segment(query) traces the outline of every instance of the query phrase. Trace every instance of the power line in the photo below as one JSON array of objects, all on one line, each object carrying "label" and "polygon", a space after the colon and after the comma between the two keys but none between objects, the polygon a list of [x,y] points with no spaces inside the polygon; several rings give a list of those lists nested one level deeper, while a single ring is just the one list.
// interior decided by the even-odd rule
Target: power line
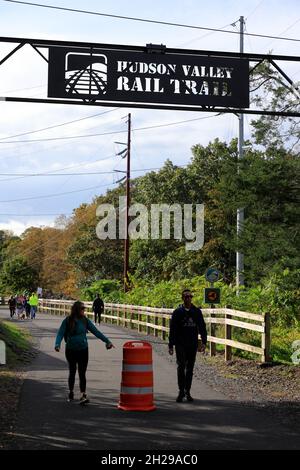
[{"label": "power line", "polygon": [[[38,246],[38,247],[25,250],[24,252],[18,254],[17,256],[24,256],[32,253],[40,249],[40,246]],[[53,241],[60,238],[61,237],[61,233],[60,232],[57,236],[53,237],[49,240],[43,243],[43,249],[49,243],[53,243]],[[79,219],[79,221],[84,222],[82,221],[87,222],[86,213],[82,213],[80,216],[76,215]],[[53,254],[51,257],[45,257],[43,260],[43,262],[48,261],[48,260],[53,258]],[[184,165],[176,165],[176,167],[184,167],[188,165],[186,164]],[[94,215],[93,213],[91,221],[94,217]],[[15,257],[11,259],[15,259],[17,257]],[[75,215],[74,213],[70,215]],[[63,214],[59,214],[57,215],[61,215]],[[162,167],[158,168],[159,169]]]},{"label": "power line", "polygon": [[[15,260],[18,256],[26,256],[30,255],[34,252],[35,252],[41,248],[40,244],[39,246],[29,249],[26,250],[21,253],[19,253],[14,257],[10,260]],[[60,239],[61,237],[61,232],[55,236],[43,242],[42,246],[45,251],[46,246],[51,244],[56,240]],[[43,264],[57,258],[57,253],[55,253],[50,256],[46,257],[43,257]],[[79,220],[79,222],[83,223],[83,222],[87,223],[88,221],[86,215],[88,214],[84,213],[80,214],[82,215],[77,216]],[[19,272],[21,272],[27,269],[28,265],[30,267],[35,267],[35,265],[31,263],[28,259],[27,262],[27,267],[21,268],[20,267]],[[64,264],[69,264],[68,261],[64,260],[63,261]],[[91,218],[91,220],[95,218],[94,213]],[[186,165],[175,165],[178,166],[188,166]],[[64,251],[67,252],[66,248]],[[72,214],[70,215],[74,215],[76,214]],[[61,215],[63,214],[58,214]]]},{"label": "power line", "polygon": [[[114,174],[119,170],[115,170],[111,171],[90,172],[70,173],[33,173],[0,173],[0,176],[17,176],[28,177],[47,176],[45,177],[52,176],[76,176],[95,175],[99,175]],[[130,170],[133,172],[147,171],[156,170],[160,169],[162,167],[154,167],[152,168],[146,168],[136,169]],[[0,180],[3,181],[5,180]]]},{"label": "power line", "polygon": [[[31,248],[27,249],[21,253],[20,252],[17,256],[22,255],[20,256],[24,256],[32,253],[35,252],[40,249],[40,245],[35,248]],[[59,234],[49,240],[44,241],[42,245],[43,249],[50,243],[51,243],[55,240],[57,240],[61,237],[61,233],[59,233]],[[87,222],[87,214],[85,213],[81,213],[83,214],[77,215],[79,222]],[[47,258],[45,258],[44,257],[43,262],[47,260]],[[15,257],[11,258],[13,259],[17,258]],[[94,214],[92,217],[94,218]]]},{"label": "power line", "polygon": [[33,196],[31,197],[21,198],[8,200],[4,200],[0,201],[0,203],[7,203],[23,201],[46,198],[58,197],[64,195],[72,194],[91,190],[100,188],[101,187],[106,187],[117,184],[115,183],[108,183],[108,184],[93,186],[94,187],[85,188],[78,190],[71,191],[67,192],[57,193],[46,195]]},{"label": "power line", "polygon": [[[47,138],[39,139],[19,140],[0,142],[0,144],[25,143],[29,143],[40,142],[60,140],[68,140],[82,138],[96,137],[101,136],[112,135],[126,133],[128,132],[125,130],[121,130],[117,131],[114,131],[102,133],[89,134],[83,135],[71,136],[61,137]],[[199,118],[195,118],[176,122],[149,126],[138,128],[133,129],[134,132],[148,130],[158,128],[167,127],[181,124],[189,122],[202,120],[209,119],[215,117],[219,115],[219,113],[212,115]]]},{"label": "power line", "polygon": [[[67,169],[77,168],[79,167],[92,165],[96,163],[111,159],[111,158],[115,157],[115,154],[111,154],[111,155],[105,157],[94,161],[85,162],[80,164],[60,168],[51,172],[49,172],[49,176],[50,174],[54,174],[57,172]],[[12,181],[22,179],[26,177],[27,177],[27,175],[25,176],[18,176],[14,178],[1,179],[0,182]],[[41,176],[44,173],[40,173]]]},{"label": "power line", "polygon": [[266,0],[261,0],[251,12],[246,16],[245,20],[248,20],[250,16],[252,16],[257,10],[264,2]]},{"label": "power line", "polygon": [[[185,42],[180,45],[179,47],[183,47],[187,46],[187,45],[195,42],[205,38],[213,34],[215,34],[215,31],[212,31],[191,40]],[[231,23],[224,25],[225,26],[218,28],[222,30],[223,30],[227,27],[232,26],[233,23]]]},{"label": "power line", "polygon": [[6,137],[4,137],[0,138],[0,142],[7,139],[14,138],[27,135],[36,133],[61,127],[71,124],[86,120],[91,118],[98,117],[102,115],[110,113],[111,113],[121,108],[114,108],[114,109],[84,117],[70,121],[54,125],[39,129],[22,133]]},{"label": "power line", "polygon": [[[104,13],[93,11],[69,8],[52,5],[45,5],[37,3],[20,1],[14,0],[2,0],[7,2],[25,5],[51,9],[76,13],[87,14],[92,15],[133,21],[140,22],[170,26],[185,28],[202,30],[218,32],[232,34],[239,34],[239,32],[199,26],[177,23],[163,21],[153,20],[142,18],[136,17],[132,17],[121,15],[117,15]],[[300,42],[300,39],[296,38],[290,38],[273,36],[253,33],[244,33],[250,36],[282,40]]]},{"label": "power line", "polygon": [[70,216],[73,214],[71,213],[64,213],[60,212],[62,213],[45,213],[27,214],[23,214],[17,213],[19,214],[11,213],[0,213],[0,216],[13,217],[32,217],[55,216],[59,216],[63,215],[66,216]]},{"label": "power line", "polygon": [[47,85],[36,85],[38,86],[34,86],[22,88],[10,90],[2,91],[0,93],[3,94],[18,92],[23,91],[30,90],[34,89],[41,88],[45,87]]},{"label": "power line", "polygon": [[[291,25],[286,28],[281,32],[281,34],[280,32],[278,37],[279,37],[283,34],[284,34],[290,29],[294,27],[300,20],[300,18],[299,18],[295,21],[291,24]],[[269,47],[268,48],[273,44],[274,40],[273,40],[269,42],[268,42],[266,46],[265,47],[265,48]]]},{"label": "power line", "polygon": [[[13,260],[17,258],[17,256],[26,256],[30,255],[40,249],[41,247],[39,244],[37,247],[33,248],[26,249],[21,253],[19,253],[14,257],[10,260]],[[42,243],[42,248],[44,249],[46,248],[48,244],[53,243],[53,241],[58,240],[61,238],[61,232],[55,236],[48,240],[47,240]],[[86,213],[83,213],[78,216],[77,216],[79,220],[78,221],[82,223],[86,223],[88,222],[87,215]],[[49,256],[43,258],[43,264],[45,261],[49,261],[49,260],[54,258],[57,254]],[[34,266],[27,261],[28,265],[32,267],[34,267]],[[94,217],[94,214],[91,219],[91,221]],[[26,269],[25,266],[22,270]]]},{"label": "power line", "polygon": [[117,131],[102,133],[91,134],[85,135],[72,136],[62,137],[45,138],[39,139],[18,140],[0,142],[0,144],[22,143],[24,143],[43,142],[47,141],[68,140],[80,138],[85,138],[92,137],[109,135],[118,134],[126,132],[126,131],[121,130],[123,131]]}]

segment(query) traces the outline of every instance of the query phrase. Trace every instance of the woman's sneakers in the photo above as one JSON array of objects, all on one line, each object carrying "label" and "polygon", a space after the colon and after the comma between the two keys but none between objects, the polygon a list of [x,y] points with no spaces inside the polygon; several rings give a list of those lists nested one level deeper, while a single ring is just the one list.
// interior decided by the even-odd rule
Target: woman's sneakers
[{"label": "woman's sneakers", "polygon": [[82,393],[81,398],[80,396],[79,404],[82,405],[89,403],[89,399],[87,397],[86,393]]},{"label": "woman's sneakers", "polygon": [[[89,403],[89,398],[88,400],[87,395],[86,393],[82,393],[81,398],[80,396],[79,404],[82,405]],[[72,391],[70,391],[68,395],[68,402],[73,402],[74,400],[74,392]]]}]

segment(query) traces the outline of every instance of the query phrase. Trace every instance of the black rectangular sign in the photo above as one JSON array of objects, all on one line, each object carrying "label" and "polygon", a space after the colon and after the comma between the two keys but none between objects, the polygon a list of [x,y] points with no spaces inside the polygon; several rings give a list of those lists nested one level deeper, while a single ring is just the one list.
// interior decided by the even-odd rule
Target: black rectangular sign
[{"label": "black rectangular sign", "polygon": [[81,99],[89,101],[114,101],[119,102],[156,104],[229,107],[244,108],[249,107],[249,62],[245,59],[212,57],[207,55],[200,55],[136,52],[121,50],[71,48],[49,47],[48,96],[54,98],[73,99]]},{"label": "black rectangular sign", "polygon": [[220,288],[215,288],[211,287],[209,288],[205,288],[204,291],[204,302],[210,304],[219,304],[220,302],[220,297],[221,293]]}]

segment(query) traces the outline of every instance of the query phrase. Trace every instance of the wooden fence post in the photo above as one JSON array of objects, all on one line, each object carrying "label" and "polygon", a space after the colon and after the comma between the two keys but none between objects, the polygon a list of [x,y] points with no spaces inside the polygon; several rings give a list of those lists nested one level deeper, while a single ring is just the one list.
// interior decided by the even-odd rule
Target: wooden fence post
[{"label": "wooden fence post", "polygon": [[[127,327],[127,321],[126,323],[127,315],[127,309],[125,306],[124,313],[123,327]],[[129,310],[130,313],[131,309],[131,307]]]},{"label": "wooden fence post", "polygon": [[138,310],[138,316],[137,314],[138,324],[138,332],[141,332],[142,331],[140,323],[141,321],[141,312],[142,311]]},{"label": "wooden fence post", "polygon": [[[149,335],[151,334],[151,329],[147,324],[146,330],[146,334]],[[147,323],[150,323],[152,317],[150,316],[149,318],[147,314]],[[150,317],[150,322],[149,320]]]},{"label": "wooden fence post", "polygon": [[[216,344],[211,341],[210,343],[209,352],[210,356],[215,356],[216,354]],[[210,336],[214,337],[215,335],[215,333],[216,327],[214,323],[210,323]],[[216,315],[213,313],[210,314],[211,318],[215,318]],[[214,305],[211,305],[212,310],[214,307]]]},{"label": "wooden fence post", "polygon": [[262,347],[263,351],[264,351],[261,359],[263,363],[267,362],[271,362],[270,350],[271,342],[271,331],[270,318],[270,314],[271,313],[267,312],[264,315],[264,331],[262,334]]},{"label": "wooden fence post", "polygon": [[[229,314],[225,314],[225,340],[231,340],[232,338],[232,329],[231,325],[226,323],[227,318],[228,319],[230,319],[233,317]],[[226,344],[225,345],[225,361],[230,361],[232,358],[232,347]]]},{"label": "wooden fence post", "polygon": [[[162,332],[162,339],[165,341],[167,337],[167,332],[164,330]],[[166,327],[166,319],[164,316],[162,319],[162,325],[164,329]]]},{"label": "wooden fence post", "polygon": [[[159,336],[159,331],[156,327],[154,331],[154,336],[157,337]],[[154,319],[155,326],[158,326],[158,320],[159,320],[157,316],[155,316]]]}]

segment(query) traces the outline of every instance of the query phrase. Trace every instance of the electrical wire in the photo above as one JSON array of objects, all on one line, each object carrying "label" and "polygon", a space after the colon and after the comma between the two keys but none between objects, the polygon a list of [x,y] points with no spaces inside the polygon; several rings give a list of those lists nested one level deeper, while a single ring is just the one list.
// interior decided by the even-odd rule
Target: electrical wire
[{"label": "electrical wire", "polygon": [[34,89],[41,88],[45,87],[47,85],[37,85],[39,86],[34,86],[28,87],[17,89],[2,91],[0,91],[0,93],[1,95],[9,93],[13,93],[23,91],[30,90]]},{"label": "electrical wire", "polygon": [[[59,173],[55,174],[51,173],[25,173],[21,174],[11,173],[0,173],[0,176],[20,176],[24,177],[49,176],[71,176],[100,175],[113,174],[118,170],[112,170],[114,171],[93,172],[70,173]],[[152,167],[154,168],[149,168],[131,169],[131,172],[147,171],[158,170],[162,168],[163,167]]]},{"label": "electrical wire", "polygon": [[[39,139],[19,140],[0,142],[0,144],[25,143],[44,142],[48,141],[65,140],[69,140],[73,139],[94,137],[112,135],[120,134],[129,132],[126,130],[120,130],[118,131],[114,131],[102,133],[89,134],[83,135],[71,136],[61,137],[47,138]],[[194,121],[209,119],[213,118],[219,115],[219,113],[209,116],[203,116],[205,117],[191,119],[170,123],[155,125],[132,129],[134,132],[148,130],[157,128],[170,127],[168,126],[178,125]]]},{"label": "electrical wire", "polygon": [[[104,13],[93,11],[61,7],[53,5],[45,5],[37,3],[13,0],[2,0],[6,2],[24,5],[50,9],[70,12],[74,13],[87,14],[92,15],[132,21],[169,26],[201,30],[211,31],[232,34],[241,34],[238,32],[232,31],[219,29],[186,24],[163,21],[153,20],[144,18],[124,16],[125,15],[117,15]],[[255,37],[291,41],[300,42],[300,39],[296,38],[290,38],[273,36],[254,33],[247,33],[247,35]]]},{"label": "electrical wire", "polygon": [[[55,177],[55,173],[67,169],[67,170],[80,167],[92,165],[96,163],[102,162],[106,160],[110,160],[111,158],[115,157],[115,154],[112,154],[108,156],[103,158],[92,161],[82,163],[75,165],[70,166],[61,168],[48,173],[49,177],[52,173]],[[26,178],[28,176],[26,175],[22,176],[17,176],[17,177],[1,179],[0,182],[4,182],[17,180]],[[42,175],[45,173],[39,173],[41,174],[36,174],[38,175]]]},{"label": "electrical wire", "polygon": [[18,137],[32,134],[61,127],[75,123],[79,122],[96,117],[110,113],[120,109],[121,108],[114,108],[114,109],[84,117],[70,121],[50,126],[43,128],[14,135],[5,137],[1,137],[0,140],[1,141],[8,139],[14,138]]},{"label": "electrical wire", "polygon": [[250,12],[245,18],[245,20],[248,20],[250,17],[251,16],[256,12],[259,7],[260,9],[260,7],[264,2],[266,0],[261,0],[251,12],[250,10]]},{"label": "electrical wire", "polygon": [[69,191],[67,192],[57,193],[46,195],[33,196],[31,197],[21,198],[8,200],[4,200],[0,201],[0,203],[7,203],[24,201],[31,200],[48,198],[57,197],[65,195],[77,193],[91,190],[100,188],[101,187],[105,187],[110,186],[115,184],[117,183],[111,183],[109,184],[99,185],[87,188],[85,188],[78,190]]},{"label": "electrical wire", "polygon": [[[40,249],[40,246],[37,246],[39,247],[28,249],[20,253],[16,256],[26,256]],[[83,212],[82,214],[78,216],[78,214],[76,215],[77,219],[76,221],[80,223],[87,223],[89,222],[86,217],[86,213]],[[61,233],[59,233],[56,237],[52,237],[48,242],[46,241],[43,245],[43,249],[49,243],[53,243],[54,240],[58,240],[61,236]],[[95,216],[94,213],[91,218],[91,220],[93,220]],[[43,261],[44,262],[48,260],[48,258],[44,258]],[[177,166],[181,166],[183,167],[188,165],[175,165]],[[11,259],[15,259],[17,257],[15,257]],[[63,214],[58,214],[61,215]]]},{"label": "electrical wire", "polygon": [[42,213],[28,214],[24,214],[6,213],[0,213],[0,216],[13,217],[32,217],[57,216],[63,215],[67,216],[71,216],[73,214],[71,213]]}]

